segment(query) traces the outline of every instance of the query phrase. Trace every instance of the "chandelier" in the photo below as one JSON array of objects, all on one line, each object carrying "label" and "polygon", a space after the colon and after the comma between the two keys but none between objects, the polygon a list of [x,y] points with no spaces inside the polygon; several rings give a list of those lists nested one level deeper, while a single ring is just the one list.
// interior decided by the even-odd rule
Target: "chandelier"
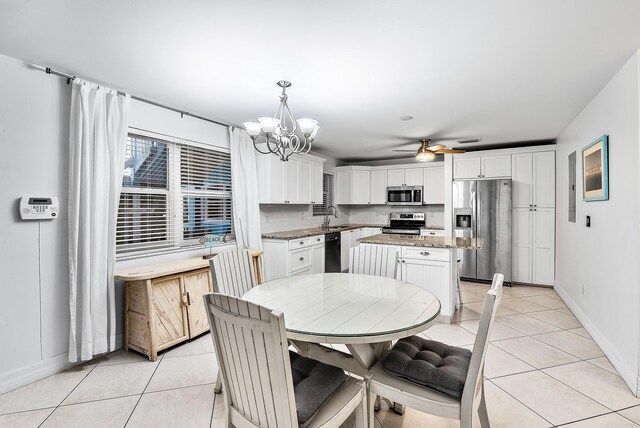
[{"label": "chandelier", "polygon": [[[262,154],[274,154],[280,157],[281,161],[287,161],[292,154],[304,154],[308,153],[319,129],[318,120],[307,118],[295,119],[288,106],[286,88],[292,86],[290,82],[282,80],[276,83],[282,90],[279,108],[273,117],[259,117],[257,122],[243,122],[244,127],[251,138],[255,149]],[[257,144],[263,145],[263,141],[257,142],[260,135],[264,136],[266,151],[261,150]],[[295,133],[299,126],[302,138]]]}]

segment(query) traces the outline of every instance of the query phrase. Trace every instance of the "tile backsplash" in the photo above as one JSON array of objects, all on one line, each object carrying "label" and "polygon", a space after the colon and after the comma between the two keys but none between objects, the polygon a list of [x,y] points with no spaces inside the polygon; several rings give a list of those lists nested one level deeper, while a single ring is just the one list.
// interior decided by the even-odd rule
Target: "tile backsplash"
[{"label": "tile backsplash", "polygon": [[[312,216],[312,205],[296,205],[274,204],[268,204],[266,205],[260,205],[261,228],[262,232],[272,232],[317,227],[321,227],[324,217],[322,216]],[[349,223],[349,207],[338,206],[338,218],[331,217],[331,223],[332,225]]]},{"label": "tile backsplash", "polygon": [[426,225],[444,226],[444,205],[406,206],[408,207],[396,206],[378,205],[376,206],[350,206],[350,223],[375,224],[379,224],[384,225],[388,224],[390,212],[422,212],[426,213]]},{"label": "tile backsplash", "polygon": [[[338,219],[331,217],[331,224],[363,224],[384,225],[388,224],[390,212],[426,212],[426,225],[444,225],[444,205],[430,205],[419,207],[404,207],[380,205],[372,206],[348,206],[338,205]],[[323,221],[323,216],[312,216],[312,205],[290,205],[271,204],[267,205],[260,205],[261,225],[262,232],[271,232],[315,227],[319,227]]]}]

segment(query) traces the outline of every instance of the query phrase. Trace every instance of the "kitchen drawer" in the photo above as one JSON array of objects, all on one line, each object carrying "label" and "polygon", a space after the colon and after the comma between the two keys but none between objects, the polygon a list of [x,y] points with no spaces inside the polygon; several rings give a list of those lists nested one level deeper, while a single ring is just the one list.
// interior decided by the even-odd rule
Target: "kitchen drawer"
[{"label": "kitchen drawer", "polygon": [[301,250],[291,251],[289,255],[289,271],[292,272],[305,267],[310,267],[312,262],[311,248],[306,248]]},{"label": "kitchen drawer", "polygon": [[440,261],[449,261],[449,249],[442,249],[423,247],[402,247],[402,258],[413,259],[435,260]]},{"label": "kitchen drawer", "polygon": [[440,237],[444,236],[444,230],[434,229],[422,229],[421,232],[421,236],[436,236]]},{"label": "kitchen drawer", "polygon": [[312,245],[323,244],[324,242],[324,234],[315,236],[297,239],[293,239],[288,241],[288,246],[289,250],[295,250],[295,249],[308,247]]}]

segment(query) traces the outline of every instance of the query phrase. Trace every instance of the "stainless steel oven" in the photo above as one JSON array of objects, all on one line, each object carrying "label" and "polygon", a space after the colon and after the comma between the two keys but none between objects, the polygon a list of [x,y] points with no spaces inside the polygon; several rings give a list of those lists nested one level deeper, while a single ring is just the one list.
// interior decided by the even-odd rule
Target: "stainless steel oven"
[{"label": "stainless steel oven", "polygon": [[423,205],[423,186],[389,186],[387,189],[387,205]]}]

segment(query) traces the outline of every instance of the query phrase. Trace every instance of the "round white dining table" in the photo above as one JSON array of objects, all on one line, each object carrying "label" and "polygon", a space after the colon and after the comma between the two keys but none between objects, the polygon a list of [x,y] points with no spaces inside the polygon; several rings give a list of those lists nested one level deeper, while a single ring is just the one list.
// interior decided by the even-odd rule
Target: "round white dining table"
[{"label": "round white dining table", "polygon": [[[433,294],[413,284],[394,279],[376,276],[342,273],[325,273],[286,277],[264,283],[249,290],[242,298],[265,307],[283,312],[288,339],[301,354],[341,368],[365,377],[394,340],[422,332],[435,322],[440,312],[440,302]],[[349,353],[336,351],[336,346],[328,347],[320,344],[343,344],[349,349]]]}]

